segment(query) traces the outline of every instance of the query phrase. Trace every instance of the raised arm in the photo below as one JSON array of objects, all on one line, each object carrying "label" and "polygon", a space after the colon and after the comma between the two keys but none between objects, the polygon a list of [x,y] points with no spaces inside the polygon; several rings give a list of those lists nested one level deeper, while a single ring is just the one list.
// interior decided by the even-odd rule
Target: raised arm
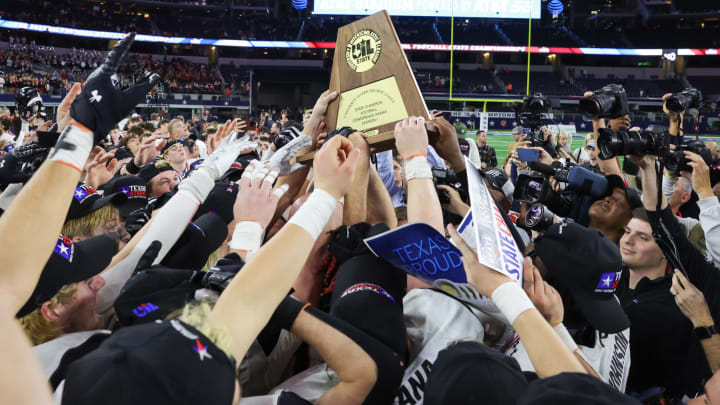
[{"label": "raised arm", "polygon": [[[672,285],[670,291],[673,295],[676,303],[681,311],[692,323],[694,328],[714,327],[715,323],[708,305],[702,292],[695,287],[680,271],[676,270],[673,274]],[[715,333],[709,337],[700,340],[709,365],[713,373],[720,369],[720,334]]]},{"label": "raised arm", "polygon": [[444,232],[442,212],[436,190],[433,181],[432,171],[427,161],[428,138],[425,126],[425,120],[421,117],[410,117],[397,123],[395,129],[396,147],[405,160],[405,176],[408,184],[407,203],[408,222],[422,222],[428,224],[440,232]]},{"label": "raised arm", "polygon": [[[474,253],[457,233],[453,225],[448,225],[448,229],[453,241],[462,253],[462,259],[469,283],[482,295],[490,297],[511,324],[521,339],[527,351],[531,361],[538,375],[543,378],[566,372],[585,373],[584,368],[578,360],[535,307],[521,287],[509,278],[479,263]],[[525,259],[528,267],[529,259]]]},{"label": "raised arm", "polygon": [[[599,159],[598,162],[600,169],[607,175],[616,174],[614,175],[622,176],[622,171],[616,158],[605,160]],[[593,120],[592,119],[593,130],[593,134],[595,145],[598,145],[599,129],[603,129],[606,128],[605,120],[602,118],[598,118]],[[593,96],[594,92],[587,92],[583,95],[586,97],[589,97]]]},{"label": "raised arm", "polygon": [[285,226],[266,244],[254,255],[221,296],[212,312],[213,321],[229,330],[232,338],[231,353],[238,359],[242,358],[253,341],[265,325],[275,309],[285,296],[298,276],[315,241],[322,231],[337,204],[338,199],[344,195],[353,178],[356,161],[359,156],[349,141],[343,137],[334,137],[324,145],[315,156],[313,168],[315,185],[315,190],[305,203]]}]

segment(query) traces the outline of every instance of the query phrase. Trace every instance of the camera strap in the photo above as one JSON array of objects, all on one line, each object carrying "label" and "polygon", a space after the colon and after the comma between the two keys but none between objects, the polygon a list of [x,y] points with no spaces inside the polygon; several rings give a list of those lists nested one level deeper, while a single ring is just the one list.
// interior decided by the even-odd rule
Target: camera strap
[{"label": "camera strap", "polygon": [[661,213],[662,193],[662,179],[664,167],[664,163],[660,160],[656,164],[657,200],[656,211],[658,215],[659,227],[657,231],[653,229],[653,236],[657,244],[660,246],[672,268],[678,268],[683,274],[687,276],[683,265],[679,258],[679,252],[670,232],[663,221]]}]

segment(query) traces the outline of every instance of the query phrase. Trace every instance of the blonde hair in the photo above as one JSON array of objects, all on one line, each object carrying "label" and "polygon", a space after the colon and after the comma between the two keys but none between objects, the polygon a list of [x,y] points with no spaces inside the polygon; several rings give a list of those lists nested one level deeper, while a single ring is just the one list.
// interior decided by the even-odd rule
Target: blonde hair
[{"label": "blonde hair", "polygon": [[179,313],[177,319],[193,327],[210,340],[229,357],[231,356],[231,348],[232,338],[228,329],[214,324],[211,319],[211,315],[212,309],[207,301],[202,300],[200,301],[193,301],[185,305],[180,311],[176,311],[175,314],[171,314],[168,319]]},{"label": "blonde hair", "polygon": [[[62,335],[62,328],[44,317],[40,308],[37,308],[30,313],[24,316],[18,320],[25,333],[31,341],[33,345],[38,345],[49,341]],[[73,283],[64,286],[49,300],[52,310],[59,304],[67,304],[71,302],[73,296],[77,290],[77,283]]]},{"label": "blonde hair", "polygon": [[111,204],[107,204],[99,209],[85,216],[67,221],[63,226],[61,233],[68,238],[72,239],[77,236],[82,237],[86,237],[91,236],[94,229],[101,225],[103,225],[112,220],[119,217],[119,211]]},{"label": "blonde hair", "polygon": [[175,125],[175,124],[180,123],[184,126],[185,126],[185,124],[182,120],[178,119],[174,119],[170,121],[167,128],[168,132],[171,136],[175,136],[173,134],[173,129]]}]

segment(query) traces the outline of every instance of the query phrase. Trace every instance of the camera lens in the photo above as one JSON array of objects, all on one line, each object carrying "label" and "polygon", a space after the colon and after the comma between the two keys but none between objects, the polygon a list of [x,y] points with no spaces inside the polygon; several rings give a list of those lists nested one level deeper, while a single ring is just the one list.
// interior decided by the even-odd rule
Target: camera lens
[{"label": "camera lens", "polygon": [[687,98],[681,94],[677,94],[679,95],[674,95],[669,98],[666,102],[667,109],[672,112],[678,113],[683,111],[686,109],[688,102]]},{"label": "camera lens", "polygon": [[525,220],[525,225],[531,229],[535,227],[539,223],[542,218],[543,214],[543,209],[544,207],[540,204],[533,204],[528,210]]},{"label": "camera lens", "polygon": [[580,100],[579,104],[579,108],[582,113],[590,118],[595,119],[599,117],[602,111],[602,107],[599,101],[594,96],[592,97],[584,98]]},{"label": "camera lens", "polygon": [[624,149],[624,143],[622,137],[617,133],[607,129],[601,128],[599,131],[599,135],[597,141],[600,159],[606,160],[616,156],[621,155]]}]

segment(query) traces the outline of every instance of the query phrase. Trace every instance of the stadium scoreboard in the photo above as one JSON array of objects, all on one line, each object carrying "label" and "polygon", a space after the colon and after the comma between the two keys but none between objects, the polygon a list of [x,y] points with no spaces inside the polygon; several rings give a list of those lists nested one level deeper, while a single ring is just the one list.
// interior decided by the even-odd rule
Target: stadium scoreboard
[{"label": "stadium scoreboard", "polygon": [[343,15],[369,15],[381,10],[386,10],[392,16],[458,17],[505,18],[526,19],[530,18],[537,19],[541,17],[541,0],[314,0],[314,14]]}]

